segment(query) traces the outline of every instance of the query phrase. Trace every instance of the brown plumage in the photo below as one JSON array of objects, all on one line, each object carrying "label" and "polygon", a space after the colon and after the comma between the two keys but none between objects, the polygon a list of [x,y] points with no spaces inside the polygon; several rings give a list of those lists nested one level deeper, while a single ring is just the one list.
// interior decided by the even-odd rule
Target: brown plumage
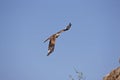
[{"label": "brown plumage", "polygon": [[70,25],[67,25],[65,29],[63,29],[56,33],[52,35],[43,42],[45,42],[49,40],[48,52],[47,56],[49,56],[54,50],[56,38],[58,38],[60,34],[61,33],[70,29],[71,27],[71,23],[68,24]]}]

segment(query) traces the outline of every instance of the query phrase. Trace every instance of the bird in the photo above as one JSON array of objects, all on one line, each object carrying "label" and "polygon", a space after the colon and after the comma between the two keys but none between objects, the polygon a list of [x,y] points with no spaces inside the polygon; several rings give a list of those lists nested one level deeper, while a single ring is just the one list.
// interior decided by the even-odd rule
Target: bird
[{"label": "bird", "polygon": [[66,31],[70,29],[72,24],[70,22],[66,27],[66,28],[61,30],[47,38],[44,42],[44,43],[49,40],[48,50],[48,54],[46,55],[48,56],[54,51],[56,39],[57,38],[59,37],[61,33]]}]

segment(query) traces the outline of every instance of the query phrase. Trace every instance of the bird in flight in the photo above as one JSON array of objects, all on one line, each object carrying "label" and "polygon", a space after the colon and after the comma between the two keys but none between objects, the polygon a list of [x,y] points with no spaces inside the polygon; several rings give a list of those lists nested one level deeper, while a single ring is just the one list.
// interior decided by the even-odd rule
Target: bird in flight
[{"label": "bird in flight", "polygon": [[48,51],[47,57],[48,56],[54,51],[54,50],[56,38],[58,38],[62,32],[66,31],[70,29],[72,24],[70,23],[65,27],[67,28],[63,29],[56,33],[52,35],[44,41],[44,43],[49,40]]}]

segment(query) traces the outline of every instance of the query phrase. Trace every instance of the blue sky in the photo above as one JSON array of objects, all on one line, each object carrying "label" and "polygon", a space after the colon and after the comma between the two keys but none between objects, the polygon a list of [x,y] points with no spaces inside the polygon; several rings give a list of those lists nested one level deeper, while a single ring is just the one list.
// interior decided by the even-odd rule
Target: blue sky
[{"label": "blue sky", "polygon": [[[73,75],[75,78],[74,66],[78,71],[82,71],[87,80],[101,80],[109,72],[113,69],[119,66],[118,60],[120,56],[120,0],[58,0],[60,1],[54,0],[0,0],[0,57],[0,80],[69,80],[69,75]],[[47,53],[48,42],[43,44],[44,40],[52,34],[64,28],[70,22],[73,24],[70,30],[66,32],[62,33],[56,42],[55,50],[48,58]]]}]

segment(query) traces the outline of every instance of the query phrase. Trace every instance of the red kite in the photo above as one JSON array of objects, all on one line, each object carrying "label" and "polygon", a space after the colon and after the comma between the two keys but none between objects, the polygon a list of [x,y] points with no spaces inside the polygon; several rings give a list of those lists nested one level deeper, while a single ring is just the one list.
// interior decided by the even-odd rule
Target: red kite
[{"label": "red kite", "polygon": [[70,25],[67,25],[65,29],[63,29],[56,33],[52,35],[43,42],[45,42],[49,40],[48,52],[47,56],[49,56],[54,50],[56,38],[58,38],[60,34],[61,33],[70,29],[71,27],[71,23],[68,24]]}]

